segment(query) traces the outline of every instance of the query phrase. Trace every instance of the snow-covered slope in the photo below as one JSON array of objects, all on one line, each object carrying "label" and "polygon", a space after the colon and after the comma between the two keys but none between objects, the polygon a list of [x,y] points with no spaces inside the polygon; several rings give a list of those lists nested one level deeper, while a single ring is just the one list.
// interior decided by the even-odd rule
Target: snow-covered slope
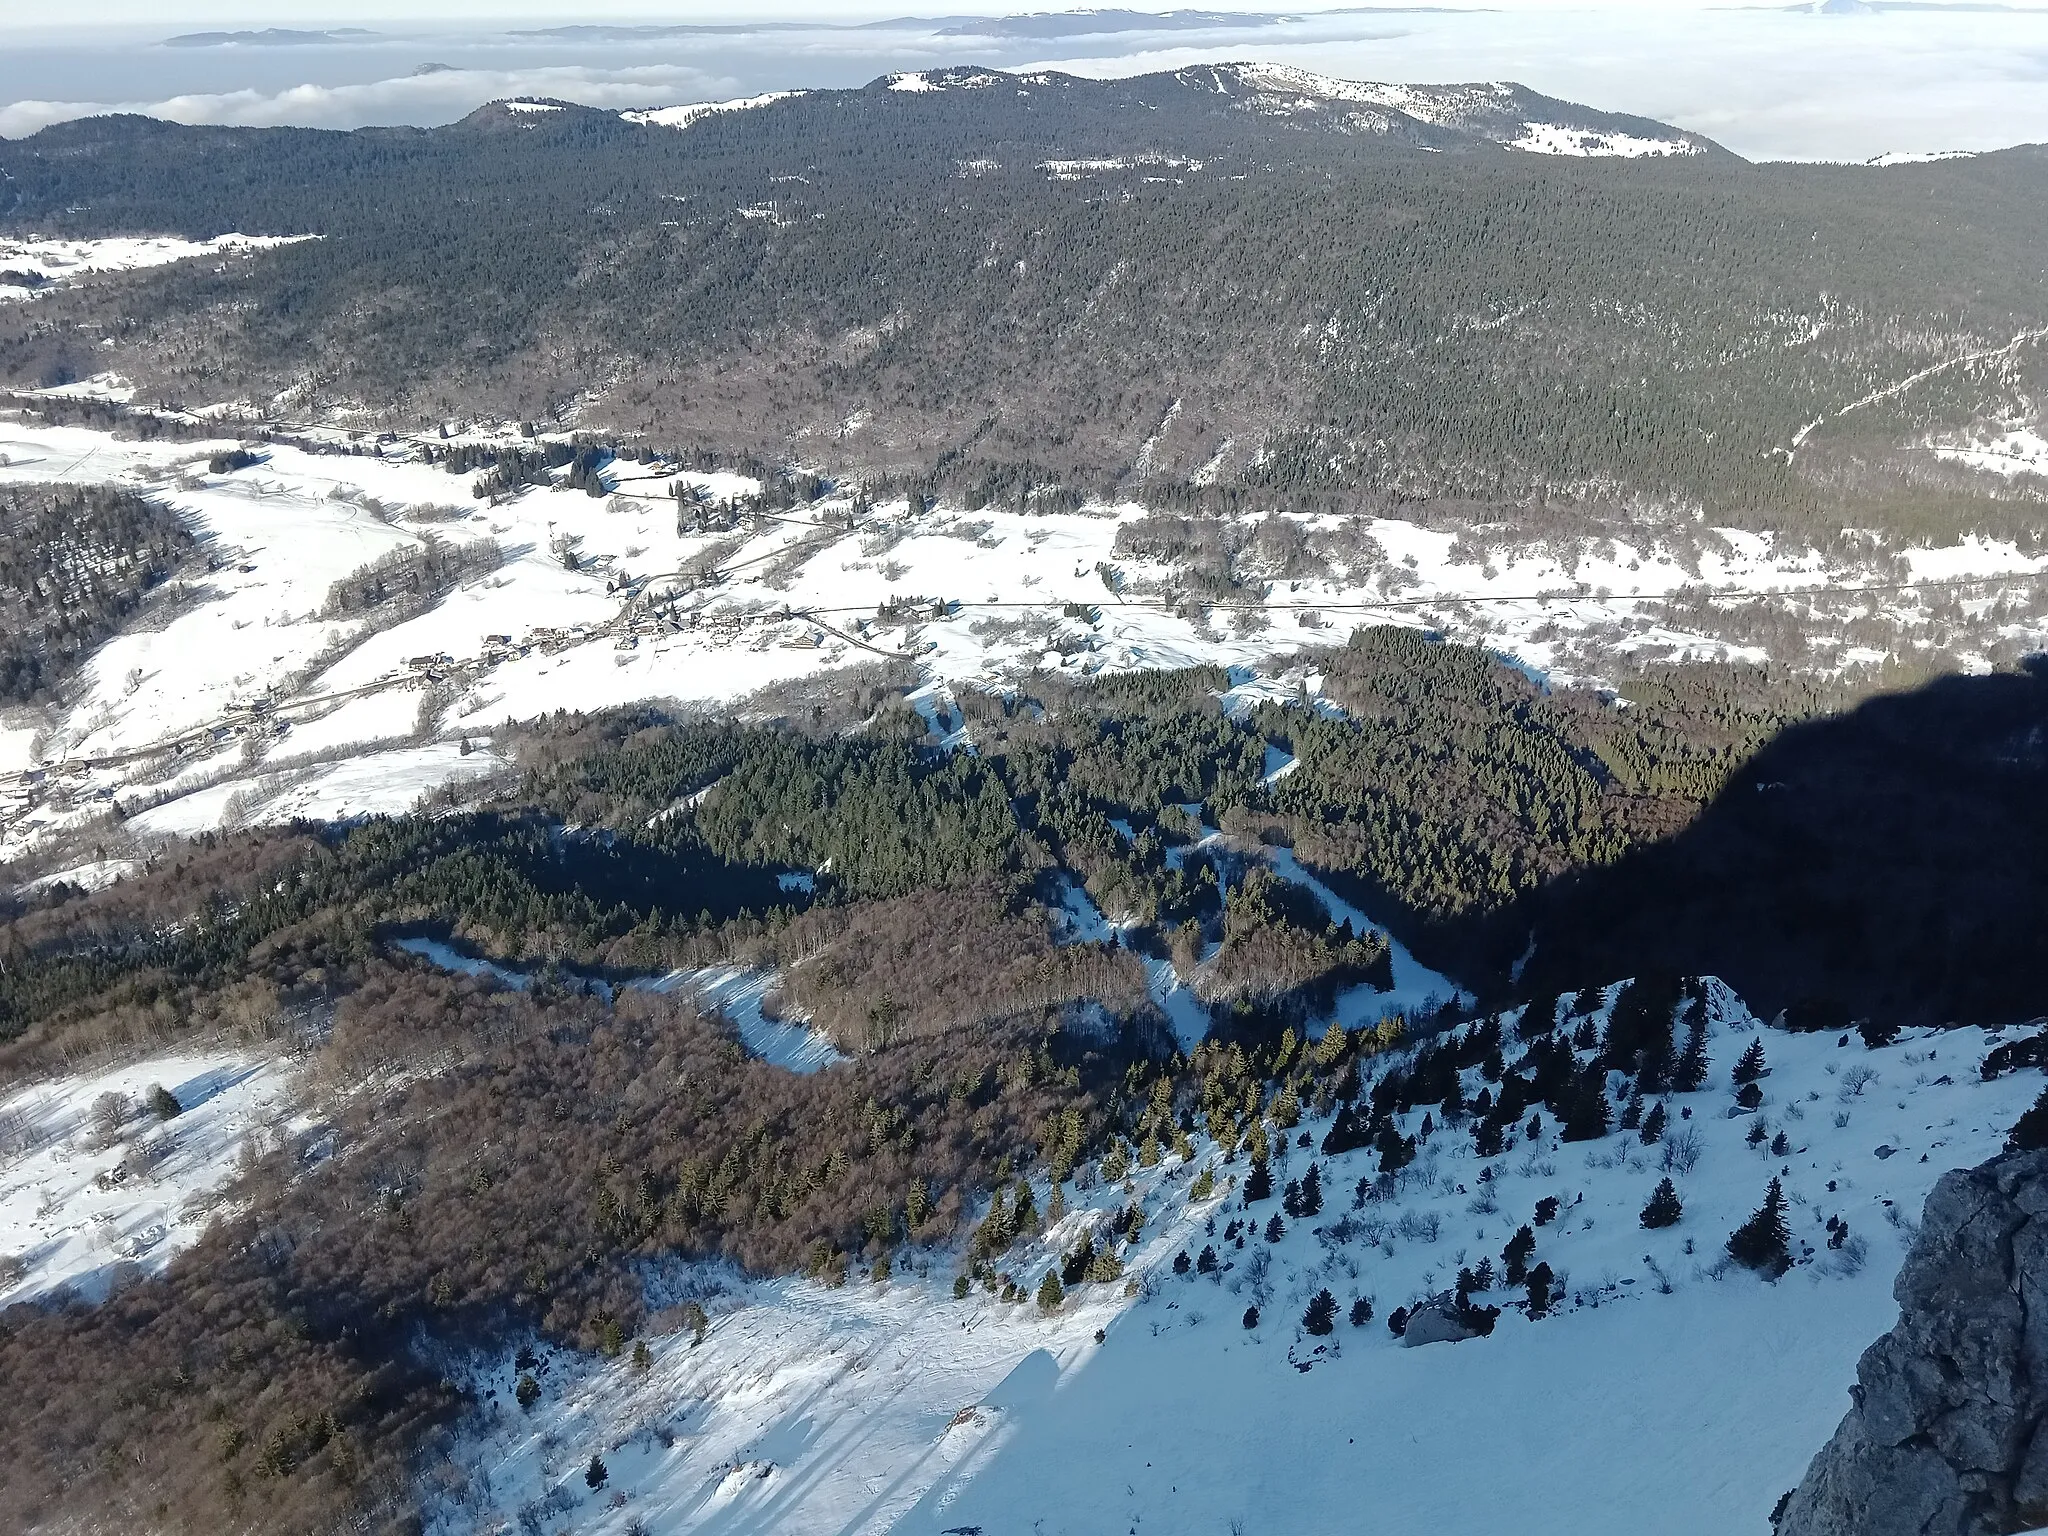
[{"label": "snow-covered slope", "polygon": [[[0,1107],[0,1306],[47,1297],[61,1287],[87,1300],[100,1297],[121,1270],[158,1271],[204,1232],[219,1188],[233,1178],[249,1138],[260,1139],[284,1119],[290,1102],[289,1075],[275,1059],[249,1051],[225,1050],[166,1054],[17,1089]],[[150,1101],[157,1087],[174,1097],[180,1111],[166,1118]]]},{"label": "snow-covered slope", "polygon": [[1362,107],[1464,136],[1476,136],[1515,150],[1538,154],[1622,157],[1701,155],[1718,149],[1706,138],[1648,120],[1601,112],[1545,96],[1508,81],[1434,85],[1363,82],[1340,79],[1285,65],[1251,62],[1181,71],[1182,78],[1210,84],[1220,93],[1240,95],[1246,108],[1267,114],[1352,118],[1366,131],[1389,132],[1397,123],[1357,111]]},{"label": "snow-covered slope", "polygon": [[[684,1269],[649,1277],[662,1299],[702,1303],[710,1330],[652,1339],[648,1368],[555,1355],[536,1370],[543,1396],[529,1413],[515,1406],[513,1360],[462,1361],[483,1408],[456,1460],[437,1530],[512,1530],[524,1519],[611,1532],[1313,1531],[1349,1528],[1363,1510],[1389,1532],[1513,1530],[1586,1536],[1757,1530],[1839,1416],[1858,1353],[1893,1316],[1888,1289],[1925,1193],[1942,1170],[1983,1160],[2041,1086],[2036,1072],[1979,1082],[1987,1036],[1973,1030],[1907,1037],[1883,1049],[1766,1029],[1712,982],[1709,1086],[1668,1099],[1669,1130],[1653,1145],[1631,1130],[1564,1145],[1551,1125],[1491,1160],[1478,1157],[1467,1129],[1438,1126],[1409,1168],[1376,1182],[1377,1155],[1290,1146],[1274,1173],[1280,1183],[1319,1165],[1326,1205],[1268,1242],[1274,1199],[1243,1210],[1237,1189],[1191,1199],[1197,1167],[1229,1185],[1245,1171],[1198,1143],[1194,1168],[1172,1157],[1119,1183],[1069,1188],[1070,1213],[997,1263],[1028,1294],[1057,1256],[1134,1201],[1147,1213],[1122,1281],[1077,1286],[1057,1311],[953,1289],[955,1253],[899,1255],[894,1278],[829,1290],[802,1280],[748,1282],[725,1271]],[[1492,1336],[1410,1349],[1384,1320],[1489,1259],[1548,1197],[1559,1215],[1533,1230],[1563,1294],[1552,1314],[1531,1320],[1505,1285],[1473,1298],[1504,1309]],[[1795,1267],[1772,1283],[1727,1263],[1724,1239],[1760,1202],[1773,1175],[1787,1190]],[[1758,1114],[1733,1113],[1729,1069],[1751,1040],[1762,1039],[1770,1069]],[[1676,1226],[1645,1231],[1637,1212],[1667,1169],[1685,1204]],[[1300,1327],[1307,1301],[1326,1287],[1339,1304],[1336,1332],[1320,1340]],[[1218,1254],[1216,1273],[1176,1273],[1176,1255]],[[1788,1136],[1782,1153],[1749,1142],[1756,1123]],[[1311,1116],[1299,1130],[1317,1144],[1331,1122]],[[1373,1319],[1350,1326],[1355,1298],[1373,1302]],[[592,1454],[606,1464],[602,1489],[587,1485]],[[1421,1108],[1401,1128],[1420,1137]]]},{"label": "snow-covered slope", "polygon": [[98,239],[49,239],[0,237],[0,280],[0,302],[30,298],[47,286],[71,284],[102,274],[124,272],[202,257],[265,250],[316,236],[260,236],[228,234],[200,242],[169,236],[122,237]]},{"label": "snow-covered slope", "polygon": [[755,109],[802,94],[796,91],[776,91],[733,100],[688,104],[651,109],[625,111],[620,114],[624,120],[635,124],[682,129],[706,116]]}]

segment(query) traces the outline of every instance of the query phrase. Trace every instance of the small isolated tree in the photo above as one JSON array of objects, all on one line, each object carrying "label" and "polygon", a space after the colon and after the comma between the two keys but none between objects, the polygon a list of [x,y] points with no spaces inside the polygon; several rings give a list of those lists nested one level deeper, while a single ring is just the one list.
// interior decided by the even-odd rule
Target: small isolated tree
[{"label": "small isolated tree", "polygon": [[1732,1081],[1738,1087],[1758,1080],[1768,1071],[1761,1037],[1753,1037],[1739,1058],[1731,1073]]},{"label": "small isolated tree", "polygon": [[1328,1336],[1334,1329],[1337,1305],[1334,1297],[1328,1288],[1319,1290],[1309,1303],[1303,1316],[1303,1327],[1308,1334],[1316,1336]]},{"label": "small isolated tree", "polygon": [[1101,1161],[1101,1176],[1107,1182],[1115,1183],[1124,1179],[1130,1171],[1130,1152],[1120,1138],[1113,1138]]},{"label": "small isolated tree", "polygon": [[1545,1315],[1554,1301],[1553,1290],[1555,1275],[1548,1264],[1539,1262],[1529,1274],[1527,1280],[1528,1302],[1528,1314],[1532,1319]]},{"label": "small isolated tree", "polygon": [[1212,1274],[1218,1271],[1218,1259],[1213,1245],[1205,1245],[1195,1260],[1195,1269],[1198,1274]]},{"label": "small isolated tree", "polygon": [[1260,1319],[1260,1313],[1256,1304],[1246,1308],[1242,1318],[1242,1324],[1245,1330],[1254,1330],[1258,1326]]},{"label": "small isolated tree", "polygon": [[1559,1199],[1555,1196],[1545,1196],[1537,1202],[1534,1212],[1534,1225],[1539,1226],[1548,1225],[1556,1219],[1559,1211]]},{"label": "small isolated tree", "polygon": [[1247,1204],[1265,1200],[1272,1196],[1273,1184],[1269,1161],[1259,1157],[1252,1162],[1244,1187],[1244,1200]]},{"label": "small isolated tree", "polygon": [[2025,1111],[2010,1131],[2006,1143],[2007,1150],[2018,1152],[2043,1150],[2048,1147],[2048,1088],[2045,1088],[2032,1107]]},{"label": "small isolated tree", "polygon": [[1790,1145],[1788,1135],[1781,1129],[1771,1140],[1771,1151],[1774,1156],[1783,1157],[1788,1156],[1790,1152]]},{"label": "small isolated tree", "polygon": [[1639,1130],[1642,1122],[1644,1111],[1642,1094],[1639,1087],[1632,1090],[1625,1104],[1619,1124],[1620,1128],[1626,1130]]},{"label": "small isolated tree", "polygon": [[1193,1201],[1203,1201],[1212,1197],[1215,1189],[1215,1179],[1211,1169],[1205,1166],[1196,1176],[1190,1188],[1189,1198]]},{"label": "small isolated tree", "polygon": [[1361,1297],[1354,1300],[1349,1311],[1349,1321],[1352,1327],[1362,1327],[1371,1321],[1373,1314],[1373,1307],[1369,1299]]},{"label": "small isolated tree", "polygon": [[1282,1197],[1282,1209],[1286,1216],[1297,1219],[1302,1215],[1301,1204],[1301,1188],[1300,1181],[1290,1179],[1284,1189]]},{"label": "small isolated tree", "polygon": [[1505,1274],[1506,1283],[1511,1286],[1522,1284],[1526,1278],[1528,1261],[1537,1245],[1532,1229],[1527,1225],[1522,1225],[1503,1248],[1502,1255],[1506,1267]]},{"label": "small isolated tree", "polygon": [[692,1348],[702,1345],[708,1330],[708,1316],[700,1303],[693,1300],[684,1304],[682,1311],[682,1324],[692,1333]]},{"label": "small isolated tree", "polygon": [[603,1487],[608,1481],[608,1470],[599,1455],[594,1453],[585,1472],[586,1485],[593,1490]]},{"label": "small isolated tree", "polygon": [[1302,1179],[1299,1204],[1301,1217],[1313,1217],[1321,1211],[1323,1203],[1323,1189],[1319,1166],[1312,1161]]},{"label": "small isolated tree", "polygon": [[1745,1139],[1749,1145],[1754,1146],[1762,1144],[1769,1134],[1762,1119],[1760,1118],[1751,1123]]},{"label": "small isolated tree", "polygon": [[651,1370],[651,1353],[645,1341],[636,1341],[632,1352],[631,1361],[633,1368],[641,1374],[645,1374]]},{"label": "small isolated tree", "polygon": [[1056,1311],[1064,1302],[1065,1294],[1057,1267],[1048,1267],[1037,1289],[1036,1296],[1037,1305],[1042,1312],[1049,1314]]},{"label": "small isolated tree", "polygon": [[523,1410],[531,1411],[541,1397],[541,1388],[536,1378],[530,1374],[522,1374],[518,1379],[515,1389],[515,1397],[518,1404]]},{"label": "small isolated tree", "polygon": [[1671,1085],[1678,1092],[1695,1092],[1705,1085],[1710,1069],[1705,1009],[1696,1001],[1688,1007],[1688,1032],[1686,1045],[1672,1074]]},{"label": "small isolated tree", "polygon": [[956,1275],[952,1288],[953,1297],[957,1300],[965,1300],[969,1294],[971,1287],[970,1278],[966,1273]]},{"label": "small isolated tree", "polygon": [[1658,1184],[1640,1214],[1640,1223],[1644,1228],[1657,1229],[1672,1226],[1680,1220],[1683,1207],[1672,1180],[1666,1176]]},{"label": "small isolated tree", "polygon": [[1192,1261],[1186,1250],[1178,1251],[1172,1263],[1173,1272],[1177,1275],[1185,1275],[1189,1273],[1192,1267]]},{"label": "small isolated tree", "polygon": [[1790,1267],[1789,1234],[1784,1212],[1785,1201],[1780,1180],[1774,1177],[1769,1183],[1764,1204],[1730,1235],[1727,1244],[1728,1252],[1738,1263],[1774,1278]]},{"label": "small isolated tree", "polygon": [[1662,1138],[1667,1122],[1667,1116],[1662,1102],[1652,1105],[1643,1121],[1639,1133],[1640,1140],[1645,1145],[1654,1144]]},{"label": "small isolated tree", "polygon": [[160,1084],[152,1084],[147,1093],[147,1107],[160,1120],[168,1120],[182,1113],[184,1108],[175,1096]]},{"label": "small isolated tree", "polygon": [[1267,1243],[1278,1243],[1285,1234],[1286,1228],[1281,1217],[1277,1212],[1269,1221],[1265,1229],[1264,1236]]},{"label": "small isolated tree", "polygon": [[1562,1141],[1571,1142],[1599,1139],[1609,1133],[1610,1111],[1603,1080],[1605,1072],[1595,1069],[1579,1087],[1574,1099],[1562,1133]]}]

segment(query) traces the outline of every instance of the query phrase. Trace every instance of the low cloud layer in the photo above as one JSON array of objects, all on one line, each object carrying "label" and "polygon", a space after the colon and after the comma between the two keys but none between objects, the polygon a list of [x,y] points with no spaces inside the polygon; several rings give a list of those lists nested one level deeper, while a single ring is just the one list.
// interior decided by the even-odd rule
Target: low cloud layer
[{"label": "low cloud layer", "polygon": [[[679,39],[554,39],[481,32],[381,36],[362,47],[166,50],[159,39],[108,40],[98,72],[90,48],[71,47],[43,73],[23,55],[1,78],[0,135],[17,138],[59,121],[111,111],[138,112],[179,122],[334,127],[446,123],[495,98],[539,94],[604,107],[667,105],[789,88],[855,85],[889,70],[969,61],[1016,68],[1042,63],[1096,75],[1127,74],[1219,59],[1265,58],[1353,78],[1413,81],[1507,79],[1600,108],[1636,112],[1710,135],[1748,157],[1861,160],[1887,152],[1993,148],[2048,139],[2048,11],[1805,15],[1774,11],[1592,10],[1328,15],[1195,32],[1167,29],[1079,39],[947,35],[942,27],[768,30]],[[30,97],[24,83],[127,82],[120,99]],[[431,60],[452,66],[414,73]]]}]

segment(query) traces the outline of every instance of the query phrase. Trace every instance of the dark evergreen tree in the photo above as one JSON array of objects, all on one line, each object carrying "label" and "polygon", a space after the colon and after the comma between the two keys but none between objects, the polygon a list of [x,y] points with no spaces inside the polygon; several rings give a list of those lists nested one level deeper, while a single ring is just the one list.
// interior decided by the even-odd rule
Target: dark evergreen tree
[{"label": "dark evergreen tree", "polygon": [[1641,1089],[1638,1085],[1631,1092],[1625,1104],[1618,1128],[1626,1130],[1639,1130],[1643,1119],[1643,1098]]},{"label": "dark evergreen tree", "polygon": [[1328,1288],[1319,1290],[1307,1306],[1303,1319],[1304,1330],[1312,1336],[1326,1336],[1333,1332],[1337,1308],[1336,1300]]},{"label": "dark evergreen tree", "polygon": [[1536,1240],[1532,1229],[1526,1224],[1517,1229],[1502,1251],[1502,1256],[1505,1266],[1505,1281],[1510,1286],[1520,1285],[1525,1281],[1527,1274],[1527,1264],[1536,1247]]},{"label": "dark evergreen tree", "polygon": [[1658,1184],[1640,1214],[1640,1222],[1643,1227],[1651,1229],[1663,1228],[1676,1224],[1682,1215],[1682,1205],[1672,1180],[1666,1176]]},{"label": "dark evergreen tree", "polygon": [[1554,1300],[1552,1289],[1556,1277],[1548,1264],[1539,1262],[1527,1276],[1528,1315],[1533,1319],[1547,1314]]},{"label": "dark evergreen tree", "polygon": [[1361,1297],[1354,1299],[1349,1310],[1349,1322],[1352,1327],[1361,1327],[1370,1322],[1373,1314],[1372,1304],[1368,1299]]},{"label": "dark evergreen tree", "polygon": [[594,1491],[602,1487],[608,1482],[608,1469],[598,1454],[593,1453],[585,1473],[585,1484]]},{"label": "dark evergreen tree", "polygon": [[538,1402],[542,1394],[540,1386],[536,1378],[530,1374],[522,1374],[518,1379],[515,1390],[515,1398],[522,1409],[530,1411]]},{"label": "dark evergreen tree", "polygon": [[1244,1200],[1247,1204],[1259,1202],[1271,1197],[1273,1184],[1269,1161],[1263,1157],[1253,1160],[1247,1176],[1244,1189]]},{"label": "dark evergreen tree", "polygon": [[1731,1074],[1733,1084],[1739,1087],[1756,1081],[1766,1074],[1767,1068],[1762,1040],[1759,1036],[1753,1038],[1741,1054]]},{"label": "dark evergreen tree", "polygon": [[1313,1217],[1320,1213],[1323,1205],[1323,1192],[1320,1168],[1312,1162],[1302,1178],[1301,1184],[1298,1216]]},{"label": "dark evergreen tree", "polygon": [[1242,1317],[1242,1325],[1245,1330],[1252,1330],[1258,1326],[1260,1319],[1260,1312],[1258,1306],[1254,1305],[1246,1308]]},{"label": "dark evergreen tree", "polygon": [[1730,1255],[1744,1266],[1775,1277],[1790,1267],[1789,1233],[1784,1213],[1785,1201],[1780,1180],[1774,1177],[1769,1183],[1764,1204],[1730,1235],[1726,1246]]},{"label": "dark evergreen tree", "polygon": [[1416,1139],[1402,1137],[1391,1121],[1383,1123],[1376,1140],[1381,1173],[1395,1173],[1412,1162],[1416,1154]]},{"label": "dark evergreen tree", "polygon": [[1705,1086],[1710,1069],[1707,1020],[1704,1005],[1696,1000],[1687,1009],[1688,1033],[1685,1047],[1672,1073],[1670,1086],[1677,1092],[1694,1092]]},{"label": "dark evergreen tree", "polygon": [[1640,1141],[1646,1145],[1654,1144],[1661,1139],[1667,1123],[1667,1116],[1663,1103],[1653,1104],[1644,1119],[1639,1132]]},{"label": "dark evergreen tree", "polygon": [[1057,1311],[1064,1301],[1065,1293],[1057,1267],[1048,1267],[1036,1291],[1036,1302],[1041,1311],[1047,1313]]},{"label": "dark evergreen tree", "polygon": [[1781,1129],[1771,1140],[1771,1150],[1773,1155],[1781,1158],[1790,1155],[1790,1145],[1788,1135]]},{"label": "dark evergreen tree", "polygon": [[1546,1196],[1538,1200],[1534,1210],[1534,1224],[1539,1227],[1549,1224],[1557,1218],[1560,1204],[1557,1196]]},{"label": "dark evergreen tree", "polygon": [[1276,1212],[1267,1224],[1264,1231],[1264,1238],[1269,1243],[1277,1243],[1284,1237],[1286,1229],[1285,1225],[1280,1215]]},{"label": "dark evergreen tree", "polygon": [[1205,1245],[1196,1259],[1195,1267],[1197,1273],[1205,1275],[1215,1273],[1218,1269],[1218,1260],[1214,1247],[1210,1245]]},{"label": "dark evergreen tree", "polygon": [[2006,1142],[2006,1150],[2016,1152],[2028,1152],[2048,1149],[2048,1087],[2044,1089],[2034,1104],[2022,1114],[2009,1133]]},{"label": "dark evergreen tree", "polygon": [[1301,1206],[1302,1194],[1301,1182],[1297,1179],[1290,1179],[1285,1187],[1282,1197],[1282,1210],[1289,1218],[1299,1218],[1302,1214]]},{"label": "dark evergreen tree", "polygon": [[1562,1134],[1562,1141],[1573,1142],[1597,1139],[1606,1136],[1610,1127],[1610,1110],[1605,1087],[1605,1069],[1596,1065],[1586,1073],[1579,1086]]}]

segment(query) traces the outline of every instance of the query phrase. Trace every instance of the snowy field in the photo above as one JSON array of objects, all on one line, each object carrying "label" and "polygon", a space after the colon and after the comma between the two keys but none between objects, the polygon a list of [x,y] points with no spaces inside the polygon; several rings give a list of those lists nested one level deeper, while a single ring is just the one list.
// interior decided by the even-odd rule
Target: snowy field
[{"label": "snowy field", "polygon": [[[0,1306],[48,1297],[61,1287],[85,1299],[101,1298],[120,1271],[156,1272],[203,1233],[219,1190],[237,1173],[244,1143],[283,1122],[290,1099],[288,1072],[272,1058],[243,1051],[170,1054],[22,1088],[0,1105]],[[172,1095],[180,1111],[167,1117],[150,1102],[156,1087]]]},{"label": "snowy field", "polygon": [[[1667,1100],[1671,1126],[1656,1146],[1631,1131],[1560,1145],[1554,1126],[1485,1163],[1463,1129],[1439,1128],[1390,1190],[1358,1200],[1377,1156],[1291,1148],[1274,1170],[1279,1183],[1320,1164],[1326,1206],[1267,1242],[1277,1199],[1254,1205],[1248,1234],[1234,1192],[1191,1200],[1192,1169],[1173,1157],[1122,1184],[1073,1190],[1065,1218],[1000,1261],[1027,1293],[1062,1253],[1132,1200],[1147,1212],[1122,1282],[1076,1286],[1056,1314],[976,1290],[955,1300],[956,1252],[899,1255],[894,1278],[831,1289],[800,1279],[752,1282],[713,1267],[649,1277],[661,1298],[702,1302],[710,1329],[652,1339],[649,1369],[542,1352],[539,1403],[519,1410],[510,1358],[450,1365],[474,1384],[484,1415],[458,1453],[435,1531],[1092,1533],[1313,1531],[1464,1532],[1507,1528],[1547,1536],[1711,1536],[1757,1530],[1842,1415],[1857,1356],[1896,1316],[1888,1291],[1927,1191],[1941,1171],[1986,1159],[2041,1086],[2035,1071],[1983,1084],[1976,1068],[1992,1038],[1974,1030],[1910,1035],[1883,1049],[1764,1028],[1713,982],[1711,1072],[1707,1088]],[[1532,1322],[1505,1289],[1474,1298],[1504,1308],[1493,1336],[1408,1348],[1383,1325],[1388,1312],[1450,1287],[1458,1269],[1491,1259],[1546,1196],[1559,1203],[1534,1252],[1561,1277],[1559,1309]],[[1723,1261],[1724,1238],[1760,1203],[1772,1175],[1784,1178],[1796,1267],[1770,1283]],[[1758,1114],[1735,1113],[1728,1072],[1751,1038],[1763,1039],[1769,1069]],[[1677,1226],[1645,1231],[1637,1213],[1667,1166],[1685,1204]],[[1338,1300],[1337,1331],[1321,1342],[1298,1326],[1308,1299],[1323,1287]],[[1175,1274],[1175,1255],[1219,1254],[1216,1274]],[[1197,1142],[1197,1160],[1226,1184],[1243,1173]],[[1781,1155],[1747,1138],[1757,1121],[1789,1138]],[[1353,1328],[1346,1315],[1357,1297],[1374,1303],[1373,1320]],[[1831,1249],[1828,1219],[1847,1221],[1850,1238]],[[585,1476],[595,1454],[609,1475],[596,1491]],[[1327,1119],[1301,1126],[1318,1143]]]},{"label": "snowy field", "polygon": [[[1405,622],[1491,646],[1541,675],[1568,676],[1575,642],[1595,635],[1614,652],[1759,660],[1762,653],[1666,627],[1642,606],[1684,589],[1793,592],[1864,579],[1735,529],[1710,534],[1698,559],[1610,540],[1564,553],[1536,546],[1475,556],[1454,534],[1395,519],[1298,521],[1360,552],[1325,575],[1272,581],[1263,609],[1241,614],[1174,601],[1184,576],[1171,564],[1117,554],[1118,529],[1147,514],[1136,502],[1043,513],[884,504],[860,512],[847,494],[719,531],[696,532],[698,515],[758,489],[749,479],[620,461],[605,468],[603,496],[535,487],[495,503],[472,495],[472,478],[419,463],[413,446],[324,433],[344,454],[270,444],[256,465],[214,475],[206,460],[233,440],[141,443],[0,414],[0,482],[120,483],[146,492],[183,515],[201,536],[206,561],[156,621],[114,638],[90,662],[63,711],[0,719],[0,857],[15,857],[120,805],[148,837],[308,815],[343,816],[408,809],[423,792],[503,766],[459,747],[509,720],[653,700],[728,705],[775,684],[881,657],[907,658],[944,688],[1003,688],[1036,671],[1070,676],[1196,664],[1232,666],[1247,687],[1285,673],[1287,652],[1341,638],[1355,623]],[[322,616],[334,583],[395,552],[495,540],[503,561],[402,622]],[[1916,581],[2041,571],[2048,561],[1980,540],[1905,555]]]},{"label": "snowy field", "polygon": [[201,257],[252,252],[315,237],[227,234],[200,242],[172,236],[119,237],[96,239],[28,239],[0,237],[0,272],[14,275],[9,279],[0,279],[0,302],[26,300],[48,286],[69,285],[100,275],[143,269]]}]

